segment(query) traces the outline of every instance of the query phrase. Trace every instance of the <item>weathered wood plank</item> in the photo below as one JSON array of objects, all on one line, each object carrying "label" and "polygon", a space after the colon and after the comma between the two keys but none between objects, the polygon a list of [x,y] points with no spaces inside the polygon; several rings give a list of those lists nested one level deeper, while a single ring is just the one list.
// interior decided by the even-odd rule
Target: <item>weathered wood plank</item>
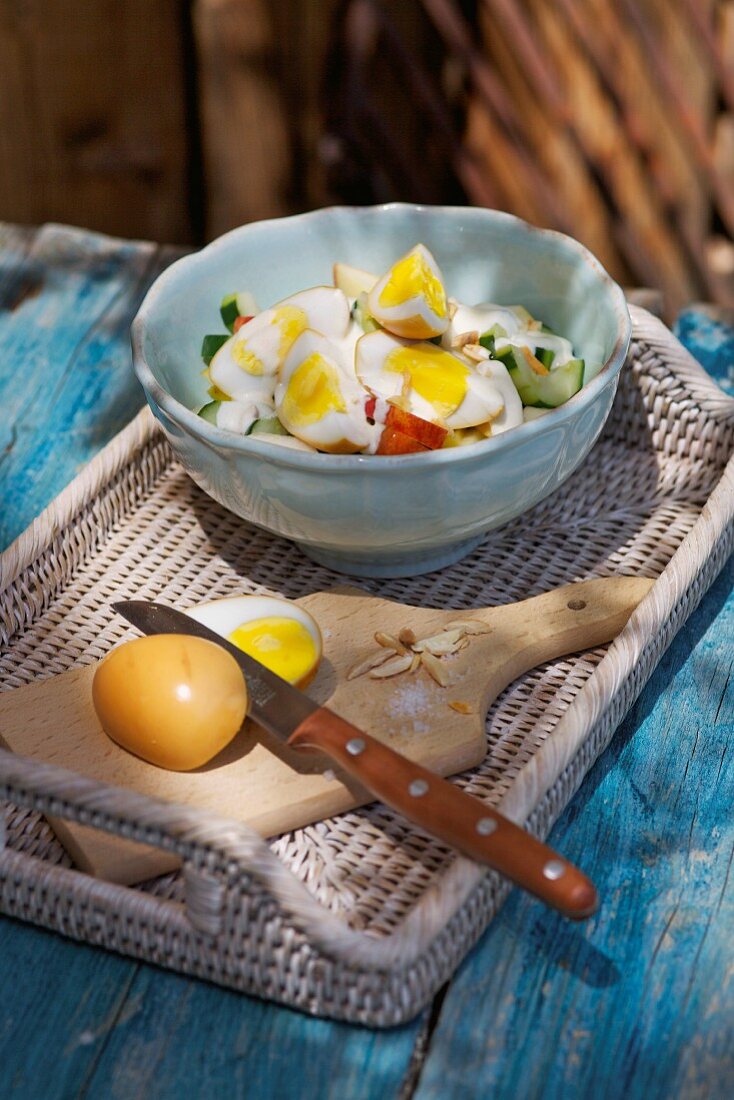
[{"label": "weathered wood plank", "polygon": [[256,1097],[260,1100],[314,1100],[397,1097],[424,1020],[385,1033],[319,1020],[131,961],[4,918],[0,920],[0,954],[4,995],[0,1002],[0,1092],[5,1100],[65,1100],[83,1096],[86,1100],[192,1098]]},{"label": "weathered wood plank", "polygon": [[125,4],[112,0],[26,0],[22,3],[0,0],[0,206],[2,217],[29,224],[54,219],[117,233],[179,243],[192,239],[188,199],[189,178],[184,53],[184,6],[177,0],[126,0]]},{"label": "weathered wood plank", "polygon": [[0,1000],[0,1092],[5,1100],[57,1100],[79,1096],[111,1031],[123,1025],[126,1019],[138,1011],[139,1002],[129,990],[139,964],[88,946],[75,943],[49,932],[30,928],[7,918],[0,919],[0,962],[3,996]]},{"label": "weathered wood plank", "polygon": [[0,226],[0,375],[4,412],[0,428],[0,545],[6,545],[52,499],[116,431],[120,430],[143,404],[142,392],[132,372],[128,327],[152,279],[178,254],[174,249],[123,241],[58,226],[47,226],[31,236]]},{"label": "weathered wood plank", "polygon": [[563,1098],[580,1096],[656,1100],[726,1097],[734,1094],[734,972],[731,961],[731,930],[734,925],[734,823],[728,810],[734,798],[734,685],[730,639],[734,636],[734,565],[732,561],[703,604],[676,639],[643,694],[552,834],[552,844],[581,865],[601,887],[603,908],[586,926],[576,928],[516,893],[448,989],[416,1094],[416,1100],[443,1100],[448,1096]]},{"label": "weathered wood plank", "polygon": [[386,1033],[320,1020],[144,966],[131,983],[120,1008],[118,1022],[99,1049],[84,1095],[86,1100],[144,1097],[148,1100],[178,1100],[183,1096],[220,1100],[249,1096],[258,1100],[346,1100],[387,1100],[398,1096],[408,1069],[422,1020]]}]

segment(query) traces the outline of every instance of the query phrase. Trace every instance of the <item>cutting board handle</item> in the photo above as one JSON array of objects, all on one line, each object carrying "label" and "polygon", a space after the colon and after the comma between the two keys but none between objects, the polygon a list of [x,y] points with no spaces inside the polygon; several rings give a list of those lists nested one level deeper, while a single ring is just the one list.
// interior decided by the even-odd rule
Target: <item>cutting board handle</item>
[{"label": "cutting board handle", "polygon": [[593,649],[611,641],[621,632],[634,609],[647,594],[654,582],[647,577],[608,577],[573,583],[518,602],[488,609],[476,615],[492,626],[492,632],[480,640],[488,658],[488,680],[484,702],[485,708],[516,678],[534,667],[567,654]]}]

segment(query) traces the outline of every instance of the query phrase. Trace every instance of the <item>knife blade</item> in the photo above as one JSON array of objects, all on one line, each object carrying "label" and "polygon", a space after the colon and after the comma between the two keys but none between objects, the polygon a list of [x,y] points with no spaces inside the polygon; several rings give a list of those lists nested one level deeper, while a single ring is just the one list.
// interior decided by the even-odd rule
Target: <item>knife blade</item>
[{"label": "knife blade", "polygon": [[212,630],[178,610],[149,600],[117,601],[112,607],[144,634],[188,634],[213,642],[231,654],[242,670],[248,690],[248,715],[258,724],[293,749],[322,752],[373,795],[428,832],[478,862],[486,864],[570,919],[581,920],[595,913],[598,902],[595,886],[579,869],[492,808],[343,719],[327,707],[323,707]]}]

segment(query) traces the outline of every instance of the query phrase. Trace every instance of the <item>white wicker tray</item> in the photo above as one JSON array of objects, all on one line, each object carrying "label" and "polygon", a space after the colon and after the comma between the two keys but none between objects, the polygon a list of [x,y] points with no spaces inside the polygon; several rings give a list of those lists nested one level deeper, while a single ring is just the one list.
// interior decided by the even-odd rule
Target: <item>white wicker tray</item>
[{"label": "white wicker tray", "polygon": [[[454,854],[378,804],[265,842],[243,826],[202,811],[138,795],[0,751],[0,799],[8,800],[0,843],[0,910],[71,936],[322,1015],[381,1026],[409,1019],[425,1005],[482,933],[507,891],[499,877]],[[611,647],[551,663],[521,678],[498,699],[487,718],[487,760],[456,782],[544,837],[638,694],[667,646],[724,563],[734,540],[734,401],[722,393],[658,320],[633,308],[634,341],[610,421],[591,458],[555,496],[489,537],[482,547],[455,567],[413,580],[362,583],[367,589],[411,603],[465,608],[515,600],[576,579],[620,573],[660,578]],[[146,411],[121,433],[0,558],[0,684],[4,691],[103,656],[127,631],[109,611],[110,600],[132,595],[182,603],[245,590],[297,595],[344,580],[306,560],[294,546],[247,525],[212,502],[185,476]],[[75,870],[42,814],[67,818],[179,853],[184,870],[133,888],[109,884]]]}]

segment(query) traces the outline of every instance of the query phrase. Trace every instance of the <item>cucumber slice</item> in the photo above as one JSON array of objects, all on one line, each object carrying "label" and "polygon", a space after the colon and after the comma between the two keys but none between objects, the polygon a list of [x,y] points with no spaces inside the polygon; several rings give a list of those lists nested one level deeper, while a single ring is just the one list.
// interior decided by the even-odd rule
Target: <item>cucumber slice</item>
[{"label": "cucumber slice", "polygon": [[544,405],[553,408],[560,406],[581,389],[583,384],[585,364],[583,359],[571,359],[565,364],[553,370],[547,378],[540,379],[541,383],[541,397]]},{"label": "cucumber slice", "polygon": [[536,347],[535,352],[535,356],[542,365],[550,369],[556,354],[551,348]]},{"label": "cucumber slice", "polygon": [[493,357],[498,357],[495,351],[495,340],[499,337],[506,338],[507,334],[506,330],[496,322],[484,333],[479,337],[479,344],[487,350]]},{"label": "cucumber slice", "polygon": [[203,337],[201,352],[201,356],[207,367],[216,353],[230,337],[223,334],[210,334]]},{"label": "cucumber slice", "polygon": [[222,402],[218,400],[214,400],[204,405],[199,411],[198,415],[211,424],[215,426],[217,425],[217,414]]},{"label": "cucumber slice", "polygon": [[238,316],[252,316],[259,312],[255,299],[249,291],[243,291],[223,297],[220,307],[220,312],[223,322],[231,334],[234,330],[234,324]]},{"label": "cucumber slice", "polygon": [[526,349],[510,348],[510,354],[504,361],[524,405],[543,408],[554,408],[563,404],[579,390],[583,383],[584,361],[580,359],[572,359],[554,371],[540,374],[533,369],[525,353]]},{"label": "cucumber slice", "polygon": [[284,427],[277,416],[261,418],[253,422],[248,434],[253,435],[264,434],[288,436],[290,434]]},{"label": "cucumber slice", "polygon": [[504,363],[509,368],[510,363],[514,361],[514,355],[518,350],[514,345],[510,344],[500,349],[495,349],[493,353],[494,358]]}]

